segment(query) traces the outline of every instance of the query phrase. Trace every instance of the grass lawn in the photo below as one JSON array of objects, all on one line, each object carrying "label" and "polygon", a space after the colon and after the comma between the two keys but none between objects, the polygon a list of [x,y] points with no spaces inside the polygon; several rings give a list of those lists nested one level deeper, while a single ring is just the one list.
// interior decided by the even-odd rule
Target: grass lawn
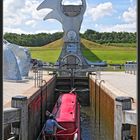
[{"label": "grass lawn", "polygon": [[[82,46],[81,49],[83,53],[84,56],[89,60],[94,62],[95,61],[105,61],[110,64],[123,64],[127,61],[135,61],[137,57],[136,56],[136,51],[137,51],[136,47],[130,47],[133,44],[126,43],[128,44],[124,44],[123,43],[122,48],[120,42],[117,47],[116,42],[115,45],[111,44],[111,46],[103,45],[83,39],[81,39]],[[63,43],[62,39],[60,39],[56,41],[44,46],[40,47],[29,47],[29,49],[31,53],[32,58],[34,58],[39,59],[43,61],[55,63],[60,55],[63,44]],[[130,46],[129,47],[125,47],[128,46]]]},{"label": "grass lawn", "polygon": [[55,50],[51,49],[53,50],[45,49],[41,49],[40,47],[40,50],[35,51],[37,50],[31,50],[31,54],[32,58],[40,59],[41,60],[45,62],[50,62],[55,63],[57,60],[60,54],[61,50]]},{"label": "grass lawn", "polygon": [[[105,61],[109,64],[123,64],[127,61],[136,61],[136,57],[137,59],[136,53],[137,49],[133,47],[127,47],[125,46],[124,48],[124,43],[122,47],[120,47],[120,43],[118,46],[108,46],[102,45],[95,43],[90,42],[92,41],[88,41],[84,39],[82,41],[82,50],[83,54],[88,60],[93,61]],[[128,45],[128,44],[129,43],[125,44]],[[131,45],[130,43],[129,46]]]},{"label": "grass lawn", "polygon": [[123,64],[127,61],[131,60],[135,61],[136,59],[136,51],[134,50],[130,50],[132,51],[126,50],[122,51],[113,49],[111,50],[104,50],[100,49],[102,50],[83,50],[83,54],[88,60],[93,61],[105,61],[110,64]]},{"label": "grass lawn", "polygon": [[31,57],[37,59],[39,59],[45,62],[50,62],[55,63],[57,60],[61,52],[62,46],[63,46],[63,42],[62,39],[58,39],[60,40],[57,40],[47,45],[40,47],[29,47],[29,49],[31,53]]}]

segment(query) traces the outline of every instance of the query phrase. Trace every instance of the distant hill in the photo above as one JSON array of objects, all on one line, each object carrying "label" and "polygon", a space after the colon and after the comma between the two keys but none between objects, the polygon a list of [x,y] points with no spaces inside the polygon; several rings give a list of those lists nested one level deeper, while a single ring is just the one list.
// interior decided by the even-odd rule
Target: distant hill
[{"label": "distant hill", "polygon": [[82,38],[81,41],[81,42],[86,48],[90,49],[94,49],[97,48],[95,49],[104,48],[108,49],[113,48],[118,48],[118,47],[122,49],[124,49],[126,47],[131,49],[132,48],[136,48],[136,43],[110,43],[100,44],[86,39]]},{"label": "distant hill", "polygon": [[[42,48],[47,49],[61,49],[63,45],[63,43],[64,43],[62,38],[60,39],[59,39],[55,41],[50,43],[43,46],[42,47]],[[88,40],[81,38],[81,44],[83,44],[86,48],[93,49],[99,47],[99,48],[104,47],[103,43],[102,45]]]},{"label": "distant hill", "polygon": [[[131,60],[136,60],[136,47],[128,47],[128,42],[125,47],[124,47],[123,43],[121,46],[119,43],[115,43],[117,44],[110,46],[112,45],[102,44],[102,45],[85,39],[81,38],[81,49],[84,56],[89,60],[94,62],[95,61],[105,61],[110,64],[124,64],[126,61]],[[55,63],[60,55],[63,44],[63,40],[62,38],[43,46],[39,47],[30,47],[32,58],[36,58],[41,60],[43,61]],[[118,46],[116,45],[119,44]],[[131,44],[130,42],[129,44]]]},{"label": "distant hill", "polygon": [[93,49],[97,47],[102,47],[104,46],[98,43],[96,43],[92,41],[90,41],[86,39],[82,38],[81,41],[81,42],[86,48]]},{"label": "distant hill", "polygon": [[42,48],[51,49],[62,49],[63,43],[63,39],[61,39],[63,38],[59,39],[46,45],[42,46]]},{"label": "distant hill", "polygon": [[[93,49],[97,49],[104,48],[108,49],[116,47],[118,48],[118,47],[123,49],[123,47],[131,47],[129,48],[133,47],[132,48],[136,46],[136,43],[116,43],[102,44],[97,43],[83,38],[81,38],[81,45],[87,48],[92,50]],[[63,43],[64,43],[62,38],[60,39],[59,39],[55,41],[50,43],[43,46],[41,47],[48,49],[62,49]]]}]

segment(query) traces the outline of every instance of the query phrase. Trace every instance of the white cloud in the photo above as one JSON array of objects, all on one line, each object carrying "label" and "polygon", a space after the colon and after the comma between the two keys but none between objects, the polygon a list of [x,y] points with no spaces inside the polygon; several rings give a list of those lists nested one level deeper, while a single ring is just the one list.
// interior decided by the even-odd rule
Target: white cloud
[{"label": "white cloud", "polygon": [[125,22],[130,23],[136,22],[136,7],[131,8],[130,6],[127,11],[124,12],[122,16]]},{"label": "white cloud", "polygon": [[[4,29],[3,27],[3,32],[22,33],[29,34],[27,33],[46,32],[54,32],[56,31],[49,29],[51,30],[43,30],[43,28],[42,26],[40,30],[37,25],[39,25],[44,22],[43,19],[46,15],[52,9],[45,9],[37,11],[37,9],[36,9],[41,2],[41,0],[21,0],[23,1],[17,0],[4,0],[4,4],[3,21]],[[55,20],[48,20],[48,22],[52,22]],[[29,31],[28,29],[29,27]]]},{"label": "white cloud", "polygon": [[32,25],[36,22],[34,20],[30,20],[25,23],[27,25]]},{"label": "white cloud", "polygon": [[22,22],[22,18],[21,18],[17,15],[18,16],[14,15],[12,16],[8,16],[5,20],[4,18],[3,24],[4,22],[4,26],[12,26],[10,27],[20,25]]},{"label": "white cloud", "polygon": [[[50,10],[51,9],[46,9],[38,11],[36,9],[37,7],[40,3],[40,1],[36,0],[21,0],[23,1],[17,0],[4,0],[4,6],[3,17],[4,28],[8,28],[10,32],[10,28],[11,28],[11,32],[13,32],[13,29],[18,28],[20,26],[21,28],[26,25],[28,25],[30,29],[31,28],[35,27],[40,20],[42,20],[43,23],[43,18]],[[16,29],[15,33],[17,31]]]},{"label": "white cloud", "polygon": [[36,21],[34,20],[29,20],[24,23],[29,26],[34,27],[36,26]]},{"label": "white cloud", "polygon": [[26,34],[32,34],[32,32],[27,31],[29,32],[27,32],[23,30],[20,28],[13,28],[5,27],[3,31],[4,34],[6,32],[13,33],[23,34],[21,33]]},{"label": "white cloud", "polygon": [[37,9],[36,9],[40,3],[41,2],[37,1],[27,0],[26,3],[26,8],[25,6],[26,9],[23,9],[23,13],[24,11],[24,10],[28,11],[29,14],[30,12],[32,19],[40,20],[43,20],[43,17],[47,15],[46,14],[50,12],[52,10],[50,9],[44,9],[37,11]]},{"label": "white cloud", "polygon": [[[36,9],[41,2],[42,0],[4,0],[3,3],[3,12],[4,32],[23,33],[32,33],[47,32],[54,33],[52,32],[62,31],[62,29],[60,30],[52,30],[52,28],[44,29],[46,28],[40,25],[44,23],[43,19],[46,15],[46,14],[50,12],[51,9],[44,9],[37,11]],[[95,23],[96,27],[95,28],[99,31],[125,31],[135,32],[136,30],[136,4],[130,4],[131,8],[130,8],[122,14],[120,12],[120,16],[121,15],[119,20],[123,18],[125,22],[124,24],[119,24],[110,26],[106,26],[98,24]],[[81,27],[82,30],[86,30],[87,26],[91,23],[91,20],[85,18],[90,15],[94,21],[95,21],[106,16],[111,16],[114,11],[113,6],[111,2],[107,2],[105,3],[101,3],[95,6],[88,5],[88,2],[86,12],[84,16],[85,19],[87,24],[83,27]],[[69,1],[79,4],[81,3],[81,0],[76,0],[78,1],[72,0],[68,0],[64,1],[68,4],[71,2]],[[50,24],[55,21],[52,18],[51,20],[47,20],[47,22],[51,22]],[[129,2],[133,3],[137,0],[131,0]],[[28,31],[25,30],[29,29],[28,30]]]},{"label": "white cloud", "polygon": [[3,10],[4,8],[3,13],[3,18],[4,16],[3,20],[4,18],[3,22],[4,20],[4,26],[9,26],[9,24],[13,25],[13,26],[21,24],[23,20],[22,19],[20,12],[21,8],[25,6],[25,1],[13,0],[6,0],[4,1]]},{"label": "white cloud", "polygon": [[105,3],[101,3],[95,7],[91,7],[90,9],[90,6],[87,10],[87,14],[91,15],[93,20],[95,21],[99,19],[100,18],[105,17],[103,16],[108,16],[112,15],[113,7],[111,2],[107,2]]},{"label": "white cloud", "polygon": [[[14,14],[15,12],[19,10],[23,7],[25,6],[25,1],[23,0],[22,1],[16,0],[5,0],[4,3],[3,7],[5,11],[3,12],[8,12],[10,14]],[[11,12],[12,12],[13,13],[11,13]]]},{"label": "white cloud", "polygon": [[98,31],[103,32],[113,32],[111,31],[120,32],[136,32],[136,23],[128,23],[124,24],[119,24],[106,26],[104,25],[99,25],[95,27],[98,27]]},{"label": "white cloud", "polygon": [[4,27],[3,33],[9,32],[10,33],[26,34],[31,34],[44,33],[49,33],[62,32],[62,28],[61,30],[57,29],[59,30],[50,30],[52,29],[48,30],[49,29],[36,30],[28,31],[30,30],[27,31],[23,30],[20,28],[12,28],[6,27],[5,29]]}]

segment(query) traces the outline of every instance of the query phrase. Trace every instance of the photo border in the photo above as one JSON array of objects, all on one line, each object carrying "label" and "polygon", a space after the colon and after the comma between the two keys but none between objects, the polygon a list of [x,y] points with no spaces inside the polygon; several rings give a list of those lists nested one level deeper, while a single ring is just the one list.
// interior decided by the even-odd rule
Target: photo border
[{"label": "photo border", "polygon": [[0,29],[1,32],[0,37],[0,52],[1,60],[0,58],[1,63],[0,64],[1,64],[0,73],[0,78],[1,82],[0,87],[1,91],[0,96],[0,139],[2,140],[3,138],[3,77],[2,70],[3,66],[2,68],[3,60],[2,62],[3,58],[3,52],[2,54],[3,50],[2,48],[3,44],[3,40],[2,42],[3,38],[3,1],[1,0],[0,3],[0,18],[1,16]]}]

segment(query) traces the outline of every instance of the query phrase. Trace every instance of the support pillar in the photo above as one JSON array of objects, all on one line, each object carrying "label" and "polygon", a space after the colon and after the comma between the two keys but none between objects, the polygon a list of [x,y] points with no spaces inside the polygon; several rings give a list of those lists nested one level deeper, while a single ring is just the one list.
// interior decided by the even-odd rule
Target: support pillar
[{"label": "support pillar", "polygon": [[23,96],[14,96],[13,98],[12,96],[11,106],[15,108],[20,108],[21,110],[21,119],[19,127],[19,139],[22,140],[28,140],[28,108],[27,101],[27,97]]}]

